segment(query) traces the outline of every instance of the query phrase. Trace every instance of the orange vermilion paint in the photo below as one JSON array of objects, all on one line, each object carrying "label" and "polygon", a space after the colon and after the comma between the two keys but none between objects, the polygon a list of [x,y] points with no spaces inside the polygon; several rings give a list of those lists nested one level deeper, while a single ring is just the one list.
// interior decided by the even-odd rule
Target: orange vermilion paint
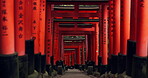
[{"label": "orange vermilion paint", "polygon": [[33,0],[32,5],[33,14],[32,15],[32,34],[34,41],[34,53],[37,54],[39,53],[39,19],[40,5],[40,0]]},{"label": "orange vermilion paint", "polygon": [[63,47],[64,43],[64,38],[63,40],[64,36],[63,35],[59,36],[61,37],[61,60],[65,59],[64,58],[64,45]]},{"label": "orange vermilion paint", "polygon": [[78,49],[77,52],[77,64],[81,64],[80,55],[80,46],[76,49]]},{"label": "orange vermilion paint", "polygon": [[73,52],[71,56],[72,58],[71,57],[72,61],[71,66],[74,66],[75,62],[75,53]]},{"label": "orange vermilion paint", "polygon": [[32,37],[31,33],[32,21],[32,0],[26,0],[28,1],[25,0],[25,6],[28,6],[24,8],[25,10],[25,14],[24,15],[25,21],[24,19],[25,23],[24,21],[25,28],[24,26],[25,30],[25,40],[30,40]]},{"label": "orange vermilion paint", "polygon": [[107,5],[103,5],[102,9],[103,7],[103,22],[102,20],[103,24],[103,28],[102,26],[103,34],[103,45],[102,43],[103,47],[102,58],[102,65],[107,65],[108,63],[107,59],[108,61],[108,6]]},{"label": "orange vermilion paint", "polygon": [[14,49],[14,0],[0,0],[0,54],[13,54],[15,52]]},{"label": "orange vermilion paint", "polygon": [[130,24],[130,40],[135,41],[136,41],[136,36],[137,26],[137,21],[138,23],[137,18],[138,11],[137,13],[137,8],[138,2],[137,4],[138,0],[131,0],[131,12],[130,19],[131,17]]},{"label": "orange vermilion paint", "polygon": [[95,35],[95,48],[96,46],[95,50],[96,48],[95,53],[95,62],[97,66],[98,64],[98,56],[99,44],[99,24],[97,22],[96,26]]},{"label": "orange vermilion paint", "polygon": [[88,35],[84,35],[86,36],[86,41],[85,39],[86,44],[85,42],[86,50],[86,60],[88,60],[88,55],[89,57],[88,52]]},{"label": "orange vermilion paint", "polygon": [[[50,55],[51,57],[50,52],[51,54],[50,49],[52,48],[48,45],[51,41],[50,36],[49,37],[50,33],[49,35],[50,29],[47,28],[50,28],[50,24],[49,24],[51,19],[50,19],[49,15],[50,16],[50,10],[51,10],[49,5],[48,4],[47,8],[46,12],[47,11],[46,15],[47,13],[46,17],[46,21],[45,32],[45,44],[46,58],[46,64],[50,64]],[[49,14],[48,13],[49,10]],[[49,32],[48,33],[48,31],[49,31]]]},{"label": "orange vermilion paint", "polygon": [[47,4],[47,5],[46,9],[47,7],[46,14],[46,20],[45,33],[45,39],[46,37],[45,44],[46,58],[46,63],[49,64],[50,64],[50,57],[53,55],[52,51],[53,49],[52,50],[53,46],[52,42],[53,44],[52,37],[53,39],[52,34],[53,30],[52,29],[52,21],[51,12],[52,6]]},{"label": "orange vermilion paint", "polygon": [[46,4],[46,0],[41,0],[40,11],[40,25],[39,32],[40,30],[39,35],[40,40],[39,38],[40,43],[39,50],[41,53],[41,55],[44,55],[45,53],[45,45],[44,47],[45,41],[45,16]]},{"label": "orange vermilion paint", "polygon": [[115,21],[114,26],[113,39],[113,53],[114,55],[118,55],[118,54],[120,51],[120,0],[114,0],[114,23]]},{"label": "orange vermilion paint", "polygon": [[85,64],[85,55],[84,54],[85,42],[83,40],[83,42],[82,45],[83,43],[82,50],[82,64]]},{"label": "orange vermilion paint", "polygon": [[137,37],[136,42],[137,40],[136,49],[136,55],[140,57],[147,57],[147,47],[148,33],[148,24],[147,26],[148,18],[148,14],[147,16],[148,10],[148,0],[138,0],[138,14],[137,18],[139,18],[138,21],[137,26],[138,32],[137,33]]},{"label": "orange vermilion paint", "polygon": [[129,39],[130,35],[130,7],[131,1],[129,0],[121,0],[121,18],[120,22],[121,20],[120,29],[120,53],[126,55],[127,53],[127,40]]},{"label": "orange vermilion paint", "polygon": [[53,54],[55,58],[54,62],[56,63],[56,61],[60,60],[60,59],[59,55],[60,57],[59,49],[59,33],[58,24],[56,23],[54,27],[55,27],[54,30],[54,47],[53,45],[54,49],[53,53],[54,52]]},{"label": "orange vermilion paint", "polygon": [[100,6],[100,17],[99,15],[100,19],[100,22],[99,26],[100,24],[99,29],[99,56],[102,57],[102,50],[103,38],[102,39],[103,30],[102,29],[103,25],[102,22],[103,24],[102,19],[103,19],[102,16],[103,16],[102,13],[103,15],[102,10],[102,6]]},{"label": "orange vermilion paint", "polygon": [[114,7],[113,4],[113,0],[110,0],[109,5],[109,26],[108,30],[109,34],[108,37],[109,35],[109,53],[110,55],[113,54],[113,30],[114,22],[113,24],[114,21],[114,17],[113,19],[114,15],[113,12],[114,14],[114,9],[113,11]]},{"label": "orange vermilion paint", "polygon": [[24,27],[24,12],[25,4],[25,0],[15,0],[15,50],[18,54],[18,56],[22,56],[25,55],[25,42]]}]

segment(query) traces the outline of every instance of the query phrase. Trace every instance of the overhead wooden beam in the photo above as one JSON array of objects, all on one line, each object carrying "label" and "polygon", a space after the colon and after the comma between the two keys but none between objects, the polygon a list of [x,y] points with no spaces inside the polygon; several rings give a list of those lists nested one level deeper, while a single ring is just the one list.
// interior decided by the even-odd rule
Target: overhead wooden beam
[{"label": "overhead wooden beam", "polygon": [[99,22],[99,19],[54,19],[54,22]]}]

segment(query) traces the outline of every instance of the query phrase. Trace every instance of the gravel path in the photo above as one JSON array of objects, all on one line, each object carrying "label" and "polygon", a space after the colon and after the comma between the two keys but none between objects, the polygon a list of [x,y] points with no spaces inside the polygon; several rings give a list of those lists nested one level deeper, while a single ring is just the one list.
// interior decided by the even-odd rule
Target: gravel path
[{"label": "gravel path", "polygon": [[64,75],[57,77],[60,78],[94,78],[94,77],[86,75],[84,72],[74,69],[68,69],[70,70],[66,71]]}]

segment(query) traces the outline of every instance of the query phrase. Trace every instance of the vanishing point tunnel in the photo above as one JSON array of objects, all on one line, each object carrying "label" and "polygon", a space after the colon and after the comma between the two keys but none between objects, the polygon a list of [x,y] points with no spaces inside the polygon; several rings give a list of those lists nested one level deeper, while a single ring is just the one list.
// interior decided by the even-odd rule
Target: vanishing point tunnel
[{"label": "vanishing point tunnel", "polygon": [[64,78],[147,78],[148,76],[147,60],[148,54],[148,0],[0,0],[0,78]]}]

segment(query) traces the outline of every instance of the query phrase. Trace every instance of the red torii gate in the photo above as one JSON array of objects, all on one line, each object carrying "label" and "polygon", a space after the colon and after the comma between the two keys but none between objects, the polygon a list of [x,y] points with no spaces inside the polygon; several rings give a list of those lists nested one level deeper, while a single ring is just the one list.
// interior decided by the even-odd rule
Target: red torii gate
[{"label": "red torii gate", "polygon": [[[52,2],[51,3],[47,3],[48,6],[47,7],[48,11],[47,12],[48,15],[50,12],[50,17],[47,18],[48,22],[47,20],[48,24],[46,25],[48,28],[47,30],[49,30],[46,34],[50,35],[49,31],[50,33],[50,30],[52,34],[53,32],[54,31],[56,30],[52,30],[54,28],[50,26],[53,25],[50,23],[52,23],[54,22],[50,20],[53,20],[55,18],[59,19],[63,19],[65,17],[71,17],[75,19],[82,17],[88,17],[90,19],[95,19],[99,17],[100,15],[100,10],[94,11],[85,10],[87,11],[81,11],[78,9],[78,5],[82,4],[84,3],[79,2],[81,3],[75,4],[78,2],[71,3],[69,4],[75,5],[74,8],[76,8],[72,11],[58,11],[53,9],[53,4],[57,5],[56,4],[60,5],[58,4],[66,4],[67,2],[58,3]],[[95,47],[96,49],[96,51],[93,55],[97,56],[94,58],[93,59],[93,60],[98,59],[98,50],[97,48],[99,47]],[[93,28],[89,29],[90,28],[86,29],[88,28],[84,29],[83,28],[81,29],[76,29],[75,31],[79,30],[81,31],[85,31],[83,30],[87,31],[91,31],[92,30],[93,32]],[[87,3],[89,5],[95,4],[97,5],[104,4],[109,4],[107,3],[102,3],[99,2],[95,3],[89,3],[91,4]],[[63,31],[67,31],[65,30],[67,29],[63,28],[56,28],[61,30]],[[72,29],[67,30],[68,31],[71,31],[75,29],[70,28]],[[76,23],[74,22],[65,22],[66,23]],[[46,55],[50,55],[48,56],[53,55],[51,54],[47,53],[49,54]],[[62,13],[65,12],[66,12],[66,15]],[[46,48],[46,53],[49,52],[49,51],[48,52]],[[49,57],[47,59],[49,63]],[[60,33],[62,32],[57,32],[57,34]],[[98,38],[97,36],[99,35],[96,35],[96,39],[97,38]],[[93,44],[96,44],[97,45],[95,42],[95,40]],[[53,14],[51,13],[57,13],[55,14],[51,15]],[[97,62],[99,61],[96,61],[96,64],[98,64]],[[52,35],[49,37],[53,37]],[[48,44],[46,47],[49,46]],[[61,23],[65,23],[63,22],[61,22]],[[49,24],[51,24],[51,25],[47,25]],[[59,50],[57,49],[56,49],[57,51]],[[72,12],[75,11],[77,12]],[[95,37],[91,37],[94,38],[95,38]],[[91,50],[94,51],[95,51],[95,50]],[[87,21],[86,23],[88,23]],[[57,24],[56,26],[58,26]],[[54,42],[56,42],[55,40]],[[106,56],[105,58],[107,58]],[[50,52],[51,53],[53,52]]]},{"label": "red torii gate", "polygon": [[[144,63],[147,56],[147,28],[147,14],[146,16],[147,10],[147,5],[148,1],[146,0],[144,2],[142,1],[132,0],[132,13],[131,18],[133,14],[134,15],[137,17],[131,20],[132,22],[130,35],[131,35],[130,39],[128,43],[134,44],[134,49],[135,47],[135,41],[137,41],[137,47],[135,51],[136,56],[134,56],[134,60],[137,61],[141,60],[140,58],[143,58],[142,61],[144,61]],[[2,20],[0,23],[2,28],[0,32],[1,36],[0,37],[0,41],[2,45],[0,48],[2,50],[0,53],[0,54],[5,55],[14,54],[15,50],[14,50],[16,45],[16,51],[18,51],[18,55],[21,56],[25,55],[24,50],[24,46],[21,52],[19,49],[18,49],[21,41],[18,40],[17,36],[15,40],[19,42],[14,43],[14,33],[13,29],[14,21],[13,23],[14,17],[13,11],[14,7],[13,8],[14,4],[13,0],[8,2],[4,2],[7,0],[1,0],[0,4],[1,4],[0,10],[3,13],[0,13],[0,17],[7,17],[7,21],[5,18],[1,19]],[[26,37],[22,41],[25,40],[29,40],[36,37],[38,39],[35,39],[35,50],[34,54],[40,54],[40,50],[43,56],[44,54],[43,50],[39,49],[39,45],[38,47],[39,41],[39,37],[35,34],[39,34],[38,30],[40,30],[38,28],[36,29],[35,25],[38,25],[39,27],[39,4],[40,4],[39,0],[34,1],[35,0],[30,0],[31,5],[29,4],[25,4],[28,5],[29,5],[30,9],[28,8],[29,9],[25,12],[30,18],[34,17],[32,18],[34,19],[27,19],[32,22],[27,22],[25,29],[28,31],[24,33]],[[115,17],[114,22],[115,20],[115,29],[113,36],[114,36],[113,41],[114,43],[113,52],[114,50],[113,55],[118,56],[118,53],[121,51],[121,52],[121,53],[126,55],[126,52],[123,50],[126,50],[125,45],[127,44],[125,43],[121,43],[125,46],[124,47],[120,47],[118,46],[120,45],[119,40],[120,39],[119,36],[123,33],[119,33],[119,22],[120,12],[119,14],[120,8],[119,1],[115,0],[112,1],[114,1],[113,4],[115,4],[114,9],[115,7],[114,13]],[[50,64],[50,61],[49,57],[54,54],[52,54],[53,52],[53,47],[52,49],[54,37],[55,38],[58,40],[57,36],[53,37],[53,18],[57,18],[56,17],[52,17],[52,14],[51,14],[47,16],[47,23],[46,28],[47,26],[46,33],[46,44],[47,64]],[[76,7],[77,9],[79,4],[85,4],[85,2],[80,2],[77,4],[77,2],[60,2],[62,3],[53,2],[49,3],[52,4],[49,6],[48,5],[47,13],[52,13],[51,11],[53,6],[51,6],[53,4],[68,4],[66,3],[77,5]],[[92,11],[91,15],[88,10],[87,12],[88,14],[84,14],[84,17],[89,17],[89,19],[90,19],[96,16],[98,17],[97,14],[95,11]],[[104,59],[101,60],[106,60],[107,57],[104,58],[103,56],[106,56],[106,48],[101,48],[103,53],[101,54]],[[99,2],[93,3],[95,2],[86,3],[86,4],[91,5],[93,4],[98,5],[103,4]],[[104,41],[106,40],[106,35],[103,35],[107,32],[101,32],[103,33],[102,35]],[[74,17],[72,16],[74,18],[79,18],[82,14],[78,15],[74,15]],[[62,15],[57,13],[57,16],[55,13],[55,16],[60,17],[64,15]],[[134,76],[138,77],[137,75],[134,71],[136,71],[137,70],[133,70],[134,74],[133,78]],[[37,1],[37,5],[32,5],[32,2],[36,2]],[[106,61],[102,61],[102,62],[105,66],[107,63]],[[137,26],[140,32],[136,32],[136,28]],[[134,62],[135,69],[136,65],[140,63]],[[107,44],[103,42],[101,42],[102,46],[106,47],[107,46],[102,44],[102,43]],[[37,10],[33,10],[32,7],[36,7]],[[103,10],[106,11],[106,7],[102,7]],[[19,13],[22,11],[17,11],[15,15],[17,16],[17,13]],[[126,42],[125,40],[129,37],[122,37],[125,38],[123,41]],[[9,14],[4,14],[7,13],[2,11],[4,10],[8,11],[6,12]],[[31,14],[26,13],[27,11],[31,12]],[[105,19],[107,17],[104,15],[103,19]],[[21,34],[24,34],[21,32],[15,31]],[[71,17],[70,12],[68,16],[69,17]],[[89,31],[91,29],[86,29],[86,31]],[[139,21],[137,18],[142,18]],[[106,28],[102,27],[103,31]],[[115,71],[116,74],[116,68],[113,68]],[[34,23],[36,22],[34,20],[38,21],[38,23]],[[16,24],[16,29],[18,29],[18,27]],[[123,12],[128,12],[124,9],[126,8],[122,8],[126,11]],[[17,17],[15,20],[19,20]],[[117,62],[116,58],[114,61]],[[124,16],[123,18],[126,20],[126,19]],[[124,23],[125,23],[125,21],[121,21]],[[91,30],[96,30],[92,28]],[[43,36],[43,34],[41,34],[39,35]],[[141,72],[137,74],[139,75],[140,73],[141,75]],[[9,46],[6,45],[9,43]],[[97,48],[94,49],[97,51]],[[83,13],[87,11],[85,11],[84,12],[80,12]],[[76,14],[78,13],[74,13],[72,14]],[[134,22],[138,20],[138,22]],[[34,25],[34,27],[32,26],[30,25]],[[123,28],[123,32],[125,28]],[[82,30],[84,29],[80,29],[80,31]],[[127,35],[129,34],[125,34],[123,35]],[[121,50],[121,49],[119,48],[122,48],[122,52]],[[94,36],[91,37],[95,38]],[[16,0],[16,4],[17,2],[17,0]],[[104,12],[105,14],[107,13],[105,12]],[[25,20],[27,20],[26,17]],[[56,33],[59,34],[59,32]],[[15,35],[18,36],[18,34]],[[95,44],[95,42],[92,43]],[[25,44],[23,43],[22,43],[23,45]],[[117,66],[116,63],[115,66]],[[74,10],[77,11],[79,10]],[[96,13],[96,14],[92,14],[95,13]],[[42,46],[42,41],[41,44]]]},{"label": "red torii gate", "polygon": [[[92,52],[92,55],[93,57],[92,56],[90,60],[92,60],[96,62],[96,64],[99,64],[97,63],[98,61],[97,60],[98,59],[97,53],[98,53],[98,49],[97,49],[97,46],[98,44],[97,44],[98,42],[95,42],[98,41],[98,37],[97,37],[98,36],[98,22],[89,22],[89,23],[93,24],[93,27],[92,28],[78,28],[77,25],[75,24],[75,27],[73,28],[72,29],[76,31],[79,31],[79,32],[90,32],[90,31],[94,31],[91,33],[92,37],[89,38],[92,38],[92,40],[91,41],[94,41],[92,42],[93,44],[91,44],[91,47],[94,48],[90,51],[90,54]],[[55,21],[55,26],[59,26],[58,24],[60,24],[60,23],[88,23],[88,22],[57,22],[57,25]],[[61,30],[60,29],[62,29],[61,32],[63,31],[65,32],[65,31],[69,31],[69,28],[60,28],[60,27],[57,27],[57,29]],[[69,34],[70,36],[71,34],[75,34],[74,32],[73,33]],[[95,39],[96,37],[97,39]],[[83,33],[86,34],[86,33]],[[79,35],[79,34],[76,34]],[[95,40],[97,40],[95,41]],[[71,30],[72,31],[72,30]],[[82,34],[83,35],[83,34]],[[95,56],[95,57],[94,56]]]},{"label": "red torii gate", "polygon": [[[74,66],[75,62],[75,59],[76,51],[65,51],[64,54],[64,63],[68,66]],[[71,55],[71,59],[70,57]],[[70,61],[71,61],[71,62],[70,63]]]},{"label": "red torii gate", "polygon": [[80,57],[81,53],[80,55],[80,49],[82,46],[81,45],[77,46],[72,46],[74,45],[70,46],[64,46],[64,49],[68,48],[66,49],[70,48],[77,49],[76,51],[77,51],[76,55],[77,55],[76,59],[77,57],[77,64],[79,64],[80,66],[81,62]]},{"label": "red torii gate", "polygon": [[[87,56],[83,56],[86,55],[87,53],[86,51],[86,54],[84,54],[84,48],[86,48],[86,44],[84,40],[79,40],[78,41],[83,41],[81,42],[75,42],[73,41],[77,41],[77,40],[71,40],[69,40],[73,42],[70,42],[65,42],[64,45],[64,49],[66,45],[67,46],[71,46],[69,47],[73,46],[80,46],[81,50],[81,64],[85,64],[86,59],[87,61]],[[67,40],[66,39],[66,41],[67,41]],[[74,47],[72,47],[72,48],[73,48]],[[78,56],[78,58],[79,58],[79,57]]]},{"label": "red torii gate", "polygon": [[[44,46],[43,46],[44,38],[42,42],[41,39],[42,41],[41,35],[43,38],[44,34],[45,33],[39,33],[39,31],[44,32],[44,27],[42,31],[39,26],[40,26],[39,22],[40,23],[42,28],[44,24],[43,20],[40,21],[40,8],[41,10],[41,18],[45,19],[44,18],[45,14],[45,7],[43,3],[47,1],[43,0],[42,0],[40,4],[40,0],[28,0],[30,1],[26,2],[27,10],[25,7],[25,16],[24,20],[26,20],[27,21],[25,25],[26,25],[25,29],[28,30],[24,33],[26,37],[27,36],[24,40],[29,40],[34,39],[34,46],[36,47],[33,47],[35,51],[34,52],[33,54],[35,54],[35,66],[36,69],[39,73],[40,71],[40,54],[44,55],[44,49],[43,51]],[[7,37],[0,36],[1,37],[0,40],[2,44],[2,50],[0,54],[6,54],[6,55],[10,54],[14,54],[14,40],[9,40],[12,38],[14,38],[14,30],[13,32],[14,18],[13,10],[14,8],[14,0],[7,2],[3,2],[7,0],[1,0],[0,4],[2,4],[0,10],[6,9],[7,13],[9,14],[5,16],[8,16],[7,22],[2,21],[1,23],[3,27],[3,25],[10,26],[7,28],[4,27],[4,30],[0,31],[1,33]],[[46,34],[46,46],[47,62],[45,63],[50,64],[50,59],[48,58],[52,55],[53,51],[52,49],[53,43],[52,41],[54,40],[53,33],[53,19],[52,14],[48,14],[50,15],[47,15],[47,19],[46,26],[47,29],[45,30]],[[66,3],[75,4],[77,9],[77,10],[74,11],[78,11],[78,5],[83,4],[87,5],[86,4],[90,5],[95,4],[97,5],[102,4],[106,4],[107,2],[106,3],[100,2],[88,2],[90,3],[82,2],[66,2],[61,3],[49,2],[51,5],[49,6],[47,6],[47,13],[52,13],[51,11],[53,6],[50,6],[53,4],[68,4]],[[91,13],[88,11],[82,11],[79,13],[84,13],[88,12],[88,14],[84,14],[84,17],[89,17],[89,19],[91,19],[96,17],[100,14],[94,13],[96,11],[91,11]],[[98,50],[96,46],[98,44],[94,43],[98,41],[92,41],[94,42],[92,43],[95,44],[96,44],[95,47],[96,48],[91,50],[95,53],[93,53],[93,56],[95,56],[96,52],[99,52],[95,50]],[[78,17],[76,12],[76,16],[73,17],[76,18],[77,18],[81,16],[83,14],[79,14]],[[23,52],[18,52],[20,56],[21,55],[25,55],[25,53]],[[95,39],[95,37],[98,38],[97,37],[94,33],[92,37],[94,38],[93,40],[96,40]],[[2,17],[6,15],[5,14],[1,14],[0,17],[2,16]],[[19,43],[15,44],[18,46],[16,47],[20,47],[17,45],[20,44],[20,40]],[[10,46],[7,46],[7,42],[8,42],[9,42]],[[33,61],[30,66],[34,66]],[[41,3],[44,7],[40,7],[40,5]],[[96,61],[96,57],[95,57],[92,59]],[[88,29],[84,31],[91,31]],[[6,5],[6,8],[4,7],[2,7]],[[33,69],[31,70],[34,70],[34,67],[32,67]],[[42,47],[39,47],[40,44]],[[18,13],[20,12],[22,11],[18,11]],[[6,20],[5,18],[2,20]],[[9,41],[5,41],[3,40],[7,40]],[[39,68],[36,67],[37,66],[39,66]],[[32,71],[31,73],[28,74],[32,74]],[[20,10],[22,8],[21,6]],[[95,28],[94,31],[96,31]],[[31,18],[33,19],[28,19]],[[5,34],[2,33],[4,32]],[[23,48],[22,51],[24,48],[23,46]],[[43,14],[43,18],[42,16]],[[97,27],[96,29],[98,29]],[[6,35],[10,35],[8,36]],[[40,34],[40,38],[39,36]],[[19,75],[15,75],[17,76]],[[14,77],[16,78],[18,77]],[[21,3],[22,5],[22,2]],[[8,30],[5,30],[6,29]],[[26,35],[27,34],[29,35]],[[97,40],[99,39],[96,39]],[[24,46],[24,43],[23,44]],[[33,50],[32,51],[33,53]]]}]

